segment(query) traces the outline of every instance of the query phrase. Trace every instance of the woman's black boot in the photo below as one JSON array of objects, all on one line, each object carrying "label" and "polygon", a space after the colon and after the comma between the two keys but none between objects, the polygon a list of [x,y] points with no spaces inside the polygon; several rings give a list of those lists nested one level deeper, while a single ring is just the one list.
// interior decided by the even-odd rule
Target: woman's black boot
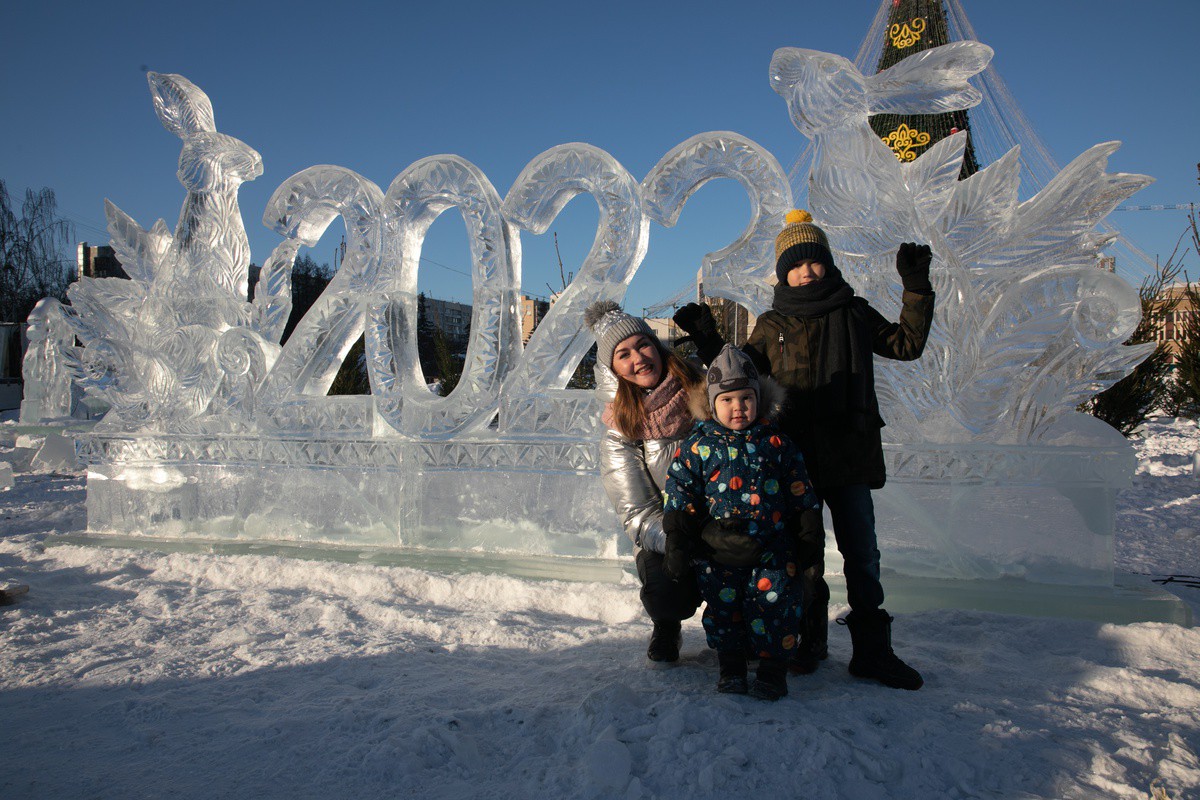
[{"label": "woman's black boot", "polygon": [[655,621],[647,652],[648,659],[653,662],[666,663],[678,662],[680,649],[682,643],[681,624],[677,619],[672,621]]}]

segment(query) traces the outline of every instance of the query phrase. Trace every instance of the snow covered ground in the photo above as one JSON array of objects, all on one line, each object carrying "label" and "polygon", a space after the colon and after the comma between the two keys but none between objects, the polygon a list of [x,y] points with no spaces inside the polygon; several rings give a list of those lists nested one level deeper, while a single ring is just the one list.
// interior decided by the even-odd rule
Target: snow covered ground
[{"label": "snow covered ground", "polygon": [[[848,676],[849,638],[841,627],[831,629],[831,658],[815,675],[790,679],[791,695],[775,704],[714,693],[715,665],[696,619],[685,625],[685,659],[673,669],[649,669],[643,656],[648,631],[632,578],[624,584],[571,583],[250,556],[174,554],[112,548],[44,545],[49,534],[85,528],[82,476],[19,474],[13,487],[0,493],[0,579],[33,587],[16,605],[0,608],[0,796],[7,798],[559,797],[992,798],[1200,798],[1200,629],[1153,623],[1121,625],[957,611],[924,612],[897,619],[894,644],[928,681],[918,693],[892,690]],[[1117,560],[1121,570],[1158,576],[1200,573],[1200,482],[1190,468],[1200,437],[1194,422],[1163,420],[1146,425],[1135,484],[1119,501]],[[1177,581],[1169,586],[1200,613],[1200,589]],[[0,445],[0,461],[16,455]]]}]

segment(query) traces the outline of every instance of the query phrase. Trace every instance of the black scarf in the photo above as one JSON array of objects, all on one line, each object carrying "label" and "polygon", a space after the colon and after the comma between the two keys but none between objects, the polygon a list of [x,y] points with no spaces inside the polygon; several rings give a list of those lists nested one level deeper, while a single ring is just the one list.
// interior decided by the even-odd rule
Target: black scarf
[{"label": "black scarf", "polygon": [[807,319],[824,318],[824,330],[818,341],[808,343],[809,357],[815,359],[817,382],[814,394],[826,401],[840,398],[833,407],[813,409],[819,418],[844,419],[860,432],[865,432],[874,420],[872,347],[859,310],[853,302],[855,294],[836,266],[827,266],[825,276],[820,280],[805,286],[792,287],[782,283],[775,285],[773,309],[787,316]]}]

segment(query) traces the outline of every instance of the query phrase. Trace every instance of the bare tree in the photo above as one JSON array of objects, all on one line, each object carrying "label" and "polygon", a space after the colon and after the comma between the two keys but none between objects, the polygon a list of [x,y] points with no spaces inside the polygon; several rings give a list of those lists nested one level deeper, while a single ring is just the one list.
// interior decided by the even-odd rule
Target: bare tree
[{"label": "bare tree", "polygon": [[54,191],[48,188],[39,190],[27,189],[19,217],[14,212],[6,184],[0,179],[0,322],[23,322],[36,303],[46,296],[63,300],[71,278],[69,267],[73,262],[67,251],[74,238],[73,228],[68,221],[58,216]]},{"label": "bare tree", "polygon": [[[567,389],[594,389],[596,385],[594,372],[596,357],[596,348],[594,344],[579,362],[567,384]],[[572,273],[565,272],[557,238],[557,232],[553,232],[553,239],[560,276],[560,288],[556,288],[547,283],[552,298],[565,292],[573,277]]]}]

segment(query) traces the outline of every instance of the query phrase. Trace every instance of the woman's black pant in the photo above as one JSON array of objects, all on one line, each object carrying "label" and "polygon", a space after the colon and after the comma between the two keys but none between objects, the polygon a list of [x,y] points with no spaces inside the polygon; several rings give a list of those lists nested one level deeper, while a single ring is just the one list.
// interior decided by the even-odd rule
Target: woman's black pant
[{"label": "woman's black pant", "polygon": [[687,619],[694,615],[701,602],[701,596],[694,575],[678,581],[672,580],[663,569],[664,558],[663,554],[641,549],[636,556],[637,571],[641,584],[640,598],[650,619],[656,622],[672,622]]}]

